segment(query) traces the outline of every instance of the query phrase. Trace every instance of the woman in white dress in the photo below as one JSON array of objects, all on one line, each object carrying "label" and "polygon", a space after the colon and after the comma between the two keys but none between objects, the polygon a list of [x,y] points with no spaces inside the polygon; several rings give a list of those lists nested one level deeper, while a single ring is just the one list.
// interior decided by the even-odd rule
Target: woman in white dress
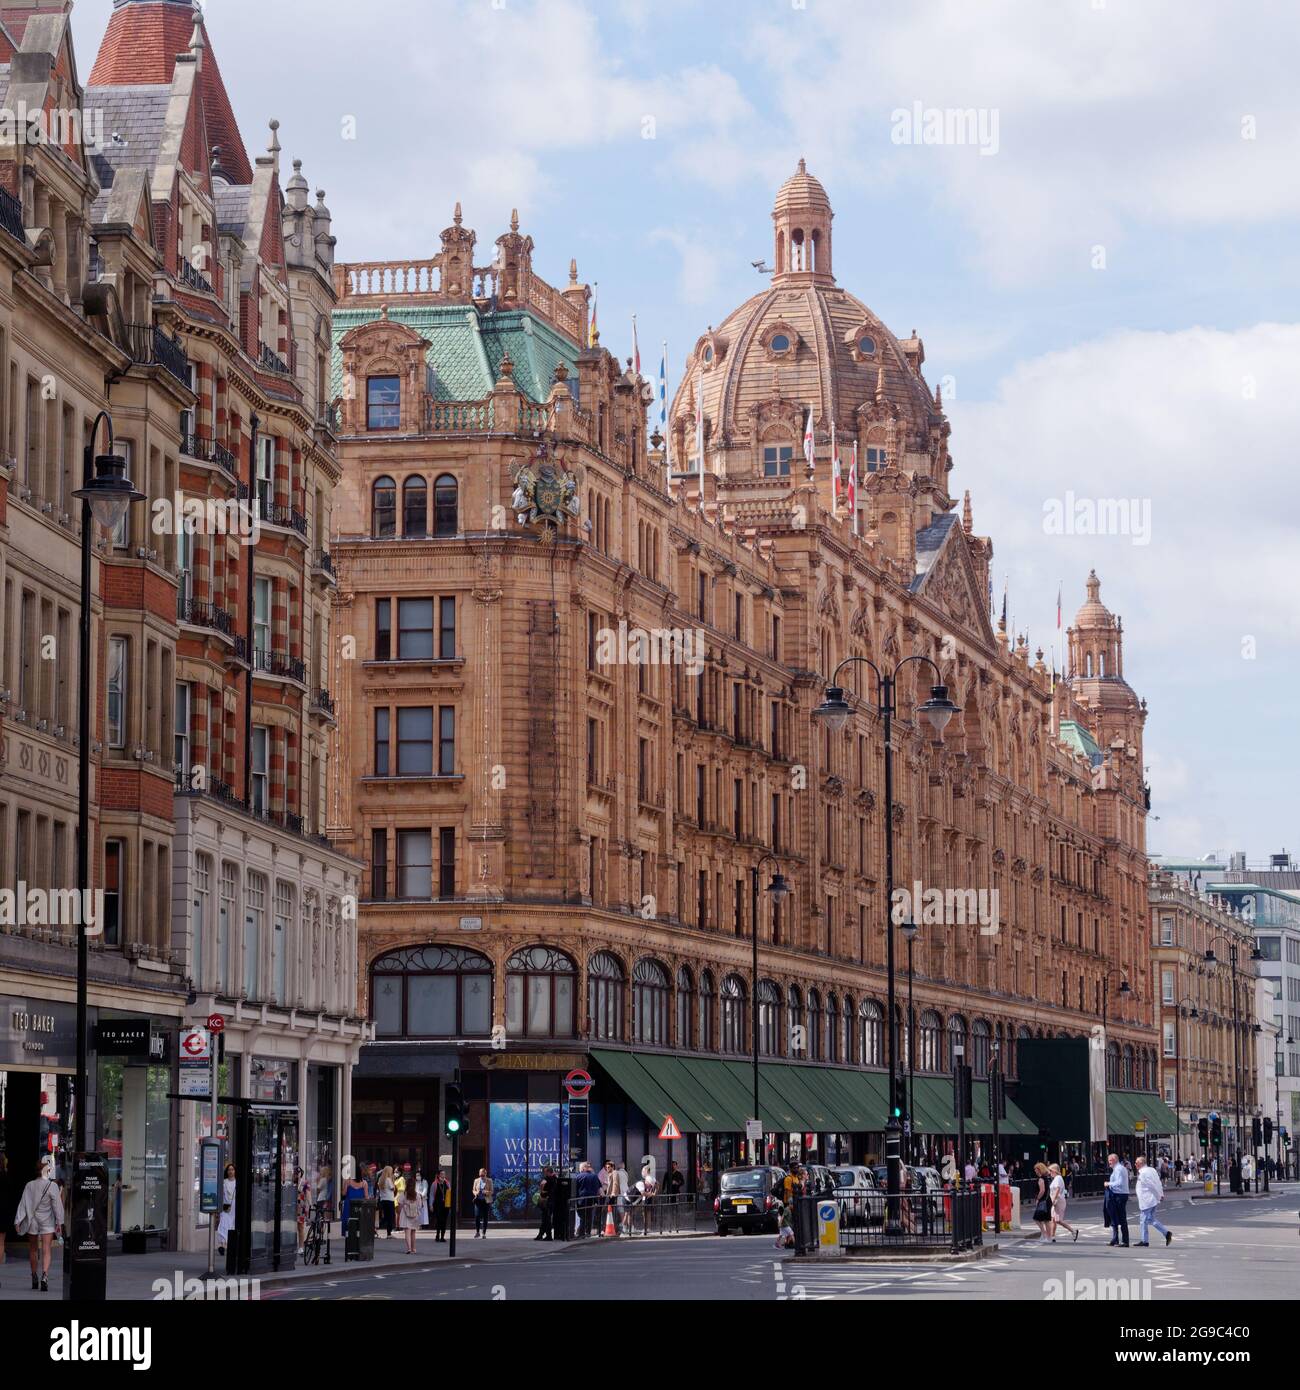
[{"label": "woman in white dress", "polygon": [[[52,1171],[46,1176],[44,1162],[38,1162],[36,1176],[26,1184],[16,1212],[15,1225],[18,1234],[27,1236],[33,1290],[48,1291],[48,1279],[54,1235],[64,1227],[65,1216],[61,1192]],[[38,1276],[38,1252],[41,1260]]]},{"label": "woman in white dress", "polygon": [[236,1171],[234,1163],[228,1163],[224,1172],[221,1214],[217,1229],[217,1240],[218,1254],[224,1255],[228,1237],[234,1227],[235,1217]]},{"label": "woman in white dress", "polygon": [[420,1229],[426,1228],[429,1223],[429,1216],[427,1202],[429,1184],[423,1176],[421,1170],[416,1169],[415,1188],[420,1206]]}]

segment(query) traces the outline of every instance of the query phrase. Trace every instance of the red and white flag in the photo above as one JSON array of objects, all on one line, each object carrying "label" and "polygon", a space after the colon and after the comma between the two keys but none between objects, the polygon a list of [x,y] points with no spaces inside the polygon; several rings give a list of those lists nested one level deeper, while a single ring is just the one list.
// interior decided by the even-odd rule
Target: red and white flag
[{"label": "red and white flag", "polygon": [[696,392],[696,439],[697,467],[698,475],[702,480],[704,473],[704,414],[703,410],[702,373],[697,377]]},{"label": "red and white flag", "polygon": [[637,317],[634,313],[632,316],[632,328],[634,352],[634,372],[639,378],[641,370],[641,362],[637,334]]},{"label": "red and white flag", "polygon": [[804,437],[804,455],[809,475],[814,472],[814,458],[815,444],[812,406],[808,410],[806,427]]},{"label": "red and white flag", "polygon": [[854,440],[848,479],[848,502],[851,518],[853,533],[858,534],[857,488],[858,484],[858,443]]},{"label": "red and white flag", "polygon": [[834,422],[832,418],[831,426],[832,448],[832,465],[833,507],[838,510],[841,502],[842,480],[841,465],[836,431]]}]

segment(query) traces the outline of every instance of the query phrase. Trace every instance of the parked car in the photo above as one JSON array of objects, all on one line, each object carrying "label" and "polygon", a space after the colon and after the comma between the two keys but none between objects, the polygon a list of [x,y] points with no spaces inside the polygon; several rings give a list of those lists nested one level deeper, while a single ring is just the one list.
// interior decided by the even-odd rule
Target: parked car
[{"label": "parked car", "polygon": [[781,1191],[785,1173],[782,1169],[764,1165],[727,1169],[721,1175],[719,1193],[714,1202],[716,1232],[721,1237],[734,1229],[748,1233],[762,1231],[777,1232],[782,1208]]},{"label": "parked car", "polygon": [[837,1180],[829,1167],[814,1163],[805,1163],[800,1165],[806,1176],[804,1194],[811,1196],[819,1196],[836,1192],[838,1188]]},{"label": "parked car", "polygon": [[862,1166],[835,1167],[831,1171],[841,1197],[841,1220],[845,1226],[861,1226],[880,1223],[883,1219],[882,1205],[878,1196],[880,1189],[872,1169]]},{"label": "parked car", "polygon": [[[907,1180],[907,1191],[912,1192],[922,1192],[938,1194],[931,1199],[930,1207],[933,1214],[938,1215],[942,1212],[943,1181],[939,1171],[932,1167],[905,1165],[901,1165]],[[873,1170],[879,1186],[883,1191],[887,1186],[887,1167],[879,1164]]]}]

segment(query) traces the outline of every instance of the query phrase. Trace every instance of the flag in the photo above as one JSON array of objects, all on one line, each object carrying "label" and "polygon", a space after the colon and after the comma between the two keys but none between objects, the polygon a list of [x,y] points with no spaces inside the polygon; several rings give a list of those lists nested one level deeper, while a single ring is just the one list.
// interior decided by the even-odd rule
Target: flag
[{"label": "flag", "polygon": [[851,460],[848,481],[848,501],[851,517],[852,530],[855,535],[859,535],[859,527],[857,503],[858,471],[858,445],[855,438]]},{"label": "flag", "polygon": [[667,391],[666,368],[666,340],[663,345],[659,377],[659,428],[661,433],[667,438]]},{"label": "flag", "polygon": [[641,369],[641,362],[637,334],[637,324],[636,315],[632,314],[632,328],[634,352],[634,373],[639,377]]},{"label": "flag", "polygon": [[1008,590],[1008,580],[1004,576],[1004,591],[1002,607],[1001,620],[1003,628],[1005,629],[1007,620]]},{"label": "flag", "polygon": [[832,448],[832,464],[833,506],[837,511],[839,507],[842,485],[842,477],[837,435],[833,418],[831,424]]},{"label": "flag", "polygon": [[808,410],[804,441],[804,455],[809,473],[814,472],[814,455],[815,445],[813,419],[813,410],[811,405]]},{"label": "flag", "polygon": [[1059,581],[1058,584],[1057,624],[1058,636],[1062,628],[1062,597],[1063,583]]},{"label": "flag", "polygon": [[698,473],[702,481],[704,471],[704,417],[702,395],[702,373],[697,377],[696,390],[696,438],[697,464]]},{"label": "flag", "polygon": [[593,284],[593,290],[592,309],[588,334],[588,348],[594,348],[598,340],[598,284]]}]

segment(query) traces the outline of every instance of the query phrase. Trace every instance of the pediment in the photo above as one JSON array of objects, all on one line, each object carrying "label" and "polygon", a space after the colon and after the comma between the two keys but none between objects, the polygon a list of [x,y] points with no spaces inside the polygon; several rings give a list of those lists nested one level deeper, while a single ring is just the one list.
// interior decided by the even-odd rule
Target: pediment
[{"label": "pediment", "polygon": [[988,615],[988,595],[982,591],[964,532],[954,517],[937,549],[928,559],[918,551],[918,565],[925,565],[912,587],[913,591],[941,610],[958,627],[992,645],[995,639]]}]

